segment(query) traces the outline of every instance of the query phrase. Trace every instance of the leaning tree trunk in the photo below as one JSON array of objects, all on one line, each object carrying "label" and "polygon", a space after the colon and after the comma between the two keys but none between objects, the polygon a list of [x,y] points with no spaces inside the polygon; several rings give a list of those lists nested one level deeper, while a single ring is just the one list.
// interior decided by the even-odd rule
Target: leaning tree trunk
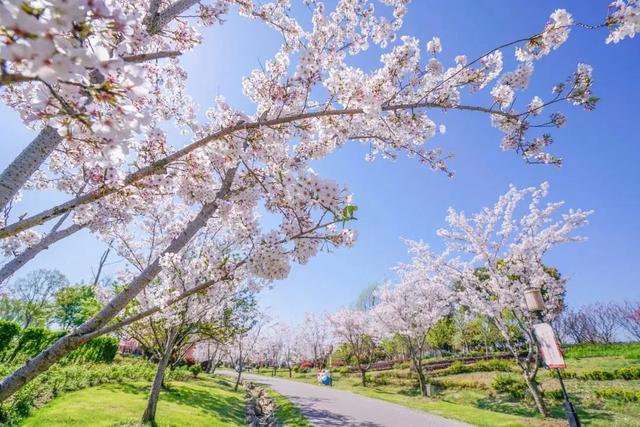
[{"label": "leaning tree trunk", "polygon": [[1,267],[0,272],[0,284],[7,280],[9,278],[17,271],[41,252],[47,249],[52,244],[69,236],[85,227],[85,225],[78,224],[74,224],[62,230],[58,230],[51,232],[36,244],[26,249]]},{"label": "leaning tree trunk", "polygon": [[149,396],[148,403],[142,418],[142,423],[155,423],[156,410],[160,392],[163,385],[166,368],[167,368],[172,351],[175,334],[171,328],[168,334],[164,353],[159,363]]},{"label": "leaning tree trunk", "polygon": [[236,382],[235,381],[234,391],[237,391],[239,387],[243,370],[243,366],[242,362],[239,362],[238,366]]},{"label": "leaning tree trunk", "polygon": [[366,387],[366,373],[367,371],[361,368],[360,367],[361,375],[361,383],[363,387]]},{"label": "leaning tree trunk", "polygon": [[0,382],[0,403],[5,400],[27,383],[65,356],[95,336],[88,337],[90,334],[97,331],[108,323],[154,279],[161,270],[159,261],[162,256],[169,253],[176,253],[183,248],[214,213],[218,206],[217,201],[228,193],[236,169],[233,168],[226,173],[225,180],[214,201],[204,205],[199,213],[169,245],[161,255],[141,272],[133,281],[94,316],[69,334],[57,340],[50,346]]},{"label": "leaning tree trunk", "polygon": [[61,142],[62,138],[56,129],[46,125],[32,141],[5,169],[0,176],[0,211],[6,207],[35,171],[39,169],[42,164],[51,154]]},{"label": "leaning tree trunk", "polygon": [[539,385],[535,378],[531,378],[529,374],[525,372],[523,376],[529,390],[534,400],[536,406],[538,410],[543,417],[548,417],[549,413],[543,398],[541,390]]},{"label": "leaning tree trunk", "polygon": [[[40,132],[36,137],[5,169],[0,176],[0,210],[4,209],[32,175],[53,152],[63,139],[57,130],[47,125]],[[177,16],[196,4],[199,0],[179,0],[171,4],[160,12],[157,7],[149,11],[149,16],[145,19],[147,26],[147,32],[151,35],[157,34]],[[92,83],[101,83],[105,78],[98,72],[91,76]],[[159,1],[154,4],[159,5]]]}]

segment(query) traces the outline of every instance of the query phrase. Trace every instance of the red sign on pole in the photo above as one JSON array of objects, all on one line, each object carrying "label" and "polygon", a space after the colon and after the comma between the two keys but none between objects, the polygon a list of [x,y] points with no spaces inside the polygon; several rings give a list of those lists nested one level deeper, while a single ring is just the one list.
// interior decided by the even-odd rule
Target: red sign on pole
[{"label": "red sign on pole", "polygon": [[534,332],[540,353],[546,366],[553,369],[560,369],[567,368],[559,345],[552,328],[548,323],[533,324]]}]

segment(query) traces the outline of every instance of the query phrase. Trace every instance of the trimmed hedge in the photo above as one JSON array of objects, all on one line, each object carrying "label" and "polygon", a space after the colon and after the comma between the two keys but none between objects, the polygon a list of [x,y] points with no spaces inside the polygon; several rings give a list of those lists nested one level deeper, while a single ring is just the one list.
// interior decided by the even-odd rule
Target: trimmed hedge
[{"label": "trimmed hedge", "polygon": [[443,376],[474,372],[490,372],[494,371],[505,372],[511,372],[513,369],[513,365],[510,361],[497,359],[493,359],[491,360],[481,361],[471,364],[464,364],[461,362],[456,362],[447,368],[432,373],[432,376]]},{"label": "trimmed hedge", "polygon": [[[636,380],[640,379],[640,367],[626,367],[608,371],[604,370],[595,370],[579,373],[572,371],[561,371],[562,377],[567,379],[588,380],[602,381],[615,380]],[[549,376],[556,377],[555,373],[549,371]]]},{"label": "trimmed hedge", "polygon": [[2,356],[9,347],[15,337],[19,335],[21,328],[19,324],[15,322],[2,320],[0,318],[0,356]]},{"label": "trimmed hedge", "polygon": [[22,330],[17,342],[11,351],[6,361],[11,362],[15,360],[18,355],[23,355],[27,358],[32,358],[46,348],[57,339],[65,335],[67,331],[50,331],[44,328],[30,327]]},{"label": "trimmed hedge", "polygon": [[[67,333],[66,331],[52,331],[42,328],[31,327],[21,330],[18,324],[12,322],[0,321],[0,361],[8,363],[15,363],[27,360],[35,356]],[[95,338],[71,353],[63,359],[63,363],[71,362],[76,363],[111,363],[118,352],[118,341],[115,337],[104,336]]]},{"label": "trimmed hedge", "polygon": [[597,397],[605,399],[620,400],[626,402],[636,402],[640,401],[640,391],[636,391],[619,389],[604,389],[600,390],[596,390],[595,393]]},{"label": "trimmed hedge", "polygon": [[106,336],[102,336],[93,339],[68,355],[65,359],[70,362],[79,363],[111,363],[114,359],[117,353],[118,347],[118,338]]}]

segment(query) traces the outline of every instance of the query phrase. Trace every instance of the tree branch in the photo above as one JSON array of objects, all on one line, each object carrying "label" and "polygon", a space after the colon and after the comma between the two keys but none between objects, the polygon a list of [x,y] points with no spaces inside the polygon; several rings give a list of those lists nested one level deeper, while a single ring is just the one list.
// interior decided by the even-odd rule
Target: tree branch
[{"label": "tree branch", "polygon": [[[0,229],[0,239],[15,235],[19,232],[41,224],[66,212],[77,207],[93,202],[111,194],[116,193],[128,186],[141,180],[146,177],[162,173],[165,171],[166,166],[213,141],[226,137],[236,132],[257,129],[264,126],[275,126],[304,120],[324,117],[354,115],[363,114],[363,110],[359,108],[328,110],[301,113],[268,120],[248,122],[242,122],[219,130],[186,146],[179,150],[137,171],[130,174],[125,178],[124,183],[121,187],[102,187],[86,194],[46,210]],[[495,111],[488,108],[477,106],[460,105],[451,107],[427,102],[421,103],[409,103],[383,106],[382,110],[386,112],[427,108],[462,110],[481,112],[500,115],[517,119],[517,115],[501,111]]]}]

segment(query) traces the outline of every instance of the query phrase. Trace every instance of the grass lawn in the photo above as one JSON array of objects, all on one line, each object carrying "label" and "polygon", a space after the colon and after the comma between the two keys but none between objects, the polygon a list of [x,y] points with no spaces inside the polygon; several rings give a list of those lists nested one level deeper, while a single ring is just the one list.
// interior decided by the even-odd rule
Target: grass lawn
[{"label": "grass lawn", "polygon": [[[90,426],[94,427],[129,426],[137,426],[146,406],[149,384],[142,382],[109,384],[69,393],[53,400],[23,421],[22,426],[35,427]],[[231,383],[224,379],[204,377],[186,382],[173,381],[169,383],[169,390],[162,391],[157,409],[157,421],[159,427],[226,426],[245,426],[244,403],[244,395],[242,391],[234,392]]]},{"label": "grass lawn", "polygon": [[294,405],[284,396],[271,389],[267,388],[266,391],[269,396],[275,401],[277,406],[276,413],[276,418],[281,425],[287,427],[309,427],[311,426],[307,419],[302,414],[298,408]]}]

